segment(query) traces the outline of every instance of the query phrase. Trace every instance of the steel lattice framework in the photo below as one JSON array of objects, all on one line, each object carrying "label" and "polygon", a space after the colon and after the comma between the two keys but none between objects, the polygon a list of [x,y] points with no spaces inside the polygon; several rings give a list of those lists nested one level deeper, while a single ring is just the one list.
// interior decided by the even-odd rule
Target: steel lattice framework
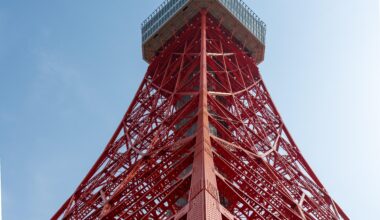
[{"label": "steel lattice framework", "polygon": [[100,157],[74,193],[51,219],[59,219],[174,219],[209,220],[236,219],[327,219],[349,219],[329,195],[303,157],[289,133],[272,101],[259,72],[255,58],[249,55],[241,44],[213,16],[204,9],[169,40],[152,60],[134,99],[116,131]]}]

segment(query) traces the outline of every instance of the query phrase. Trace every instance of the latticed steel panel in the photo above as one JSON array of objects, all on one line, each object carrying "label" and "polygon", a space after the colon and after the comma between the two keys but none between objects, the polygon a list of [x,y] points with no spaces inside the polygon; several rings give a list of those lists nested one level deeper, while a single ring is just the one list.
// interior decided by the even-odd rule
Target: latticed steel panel
[{"label": "latticed steel panel", "polygon": [[234,220],[239,219],[309,219],[349,219],[338,205],[329,195],[303,157],[288,131],[272,101],[259,72],[255,58],[246,52],[243,45],[211,14],[203,9],[169,40],[163,46],[152,60],[134,99],[113,136],[100,157],[74,193],[51,219],[131,219],[135,220],[148,219]]},{"label": "latticed steel panel", "polygon": [[218,21],[222,25],[244,46],[247,53],[256,58],[257,63],[264,61],[266,26],[264,22],[245,4],[243,0],[165,0],[142,24],[141,30],[142,32],[142,39],[143,57],[149,64],[155,56],[157,51],[161,49],[164,43],[168,41],[172,37],[174,33],[180,30],[189,23],[188,21],[200,12],[201,8],[207,8],[208,12],[214,16]]}]

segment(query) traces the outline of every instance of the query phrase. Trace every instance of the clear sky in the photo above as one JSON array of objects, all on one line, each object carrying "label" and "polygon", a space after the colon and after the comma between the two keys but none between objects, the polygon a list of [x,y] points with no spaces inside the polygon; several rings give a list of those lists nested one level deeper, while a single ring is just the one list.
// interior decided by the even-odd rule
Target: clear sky
[{"label": "clear sky", "polygon": [[[104,1],[96,0],[0,0],[0,156],[2,161],[3,195],[3,215],[6,220],[37,220],[48,219],[75,189],[102,151],[130,103],[145,72],[147,65],[141,57],[140,23],[157,7],[161,0],[145,0],[141,1],[123,0]],[[380,205],[380,66],[380,8],[378,0],[318,0],[312,1],[286,0],[245,0],[268,25],[266,59],[260,67],[262,74],[270,92],[286,124],[307,160],[331,194],[353,220],[378,220]]]}]

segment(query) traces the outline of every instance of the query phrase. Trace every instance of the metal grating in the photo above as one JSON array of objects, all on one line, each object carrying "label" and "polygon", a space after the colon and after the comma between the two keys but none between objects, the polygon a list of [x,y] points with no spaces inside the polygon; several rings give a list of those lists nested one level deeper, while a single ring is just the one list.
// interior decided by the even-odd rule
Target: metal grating
[{"label": "metal grating", "polygon": [[141,26],[142,34],[142,42],[144,43],[158,31],[159,29],[183,7],[191,0],[166,0],[146,19],[145,19]]},{"label": "metal grating", "polygon": [[266,25],[252,10],[243,0],[217,0],[221,3],[247,28],[252,34],[254,34],[259,41],[265,45]]},{"label": "metal grating", "polygon": [[[169,20],[188,3],[194,0],[166,0],[146,19],[145,19],[141,26],[142,34],[142,42],[144,43],[148,40]],[[239,20],[260,42],[265,45],[266,27],[265,23],[251,10],[243,0],[215,0],[220,3],[227,9],[231,12],[231,14]]]}]

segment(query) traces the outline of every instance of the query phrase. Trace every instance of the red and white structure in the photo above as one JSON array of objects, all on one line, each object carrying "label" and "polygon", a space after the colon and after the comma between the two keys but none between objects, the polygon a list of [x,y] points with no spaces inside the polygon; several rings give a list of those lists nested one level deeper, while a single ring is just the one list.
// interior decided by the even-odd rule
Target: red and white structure
[{"label": "red and white structure", "polygon": [[349,219],[341,208],[331,197],[303,157],[280,116],[265,86],[257,66],[264,59],[265,43],[265,25],[241,0],[166,0],[142,25],[144,59],[149,63],[149,67],[133,101],[101,156],[75,191],[51,219],[112,219],[139,220],[144,219],[197,220],[278,219],[299,220],[319,219],[332,220]]}]

